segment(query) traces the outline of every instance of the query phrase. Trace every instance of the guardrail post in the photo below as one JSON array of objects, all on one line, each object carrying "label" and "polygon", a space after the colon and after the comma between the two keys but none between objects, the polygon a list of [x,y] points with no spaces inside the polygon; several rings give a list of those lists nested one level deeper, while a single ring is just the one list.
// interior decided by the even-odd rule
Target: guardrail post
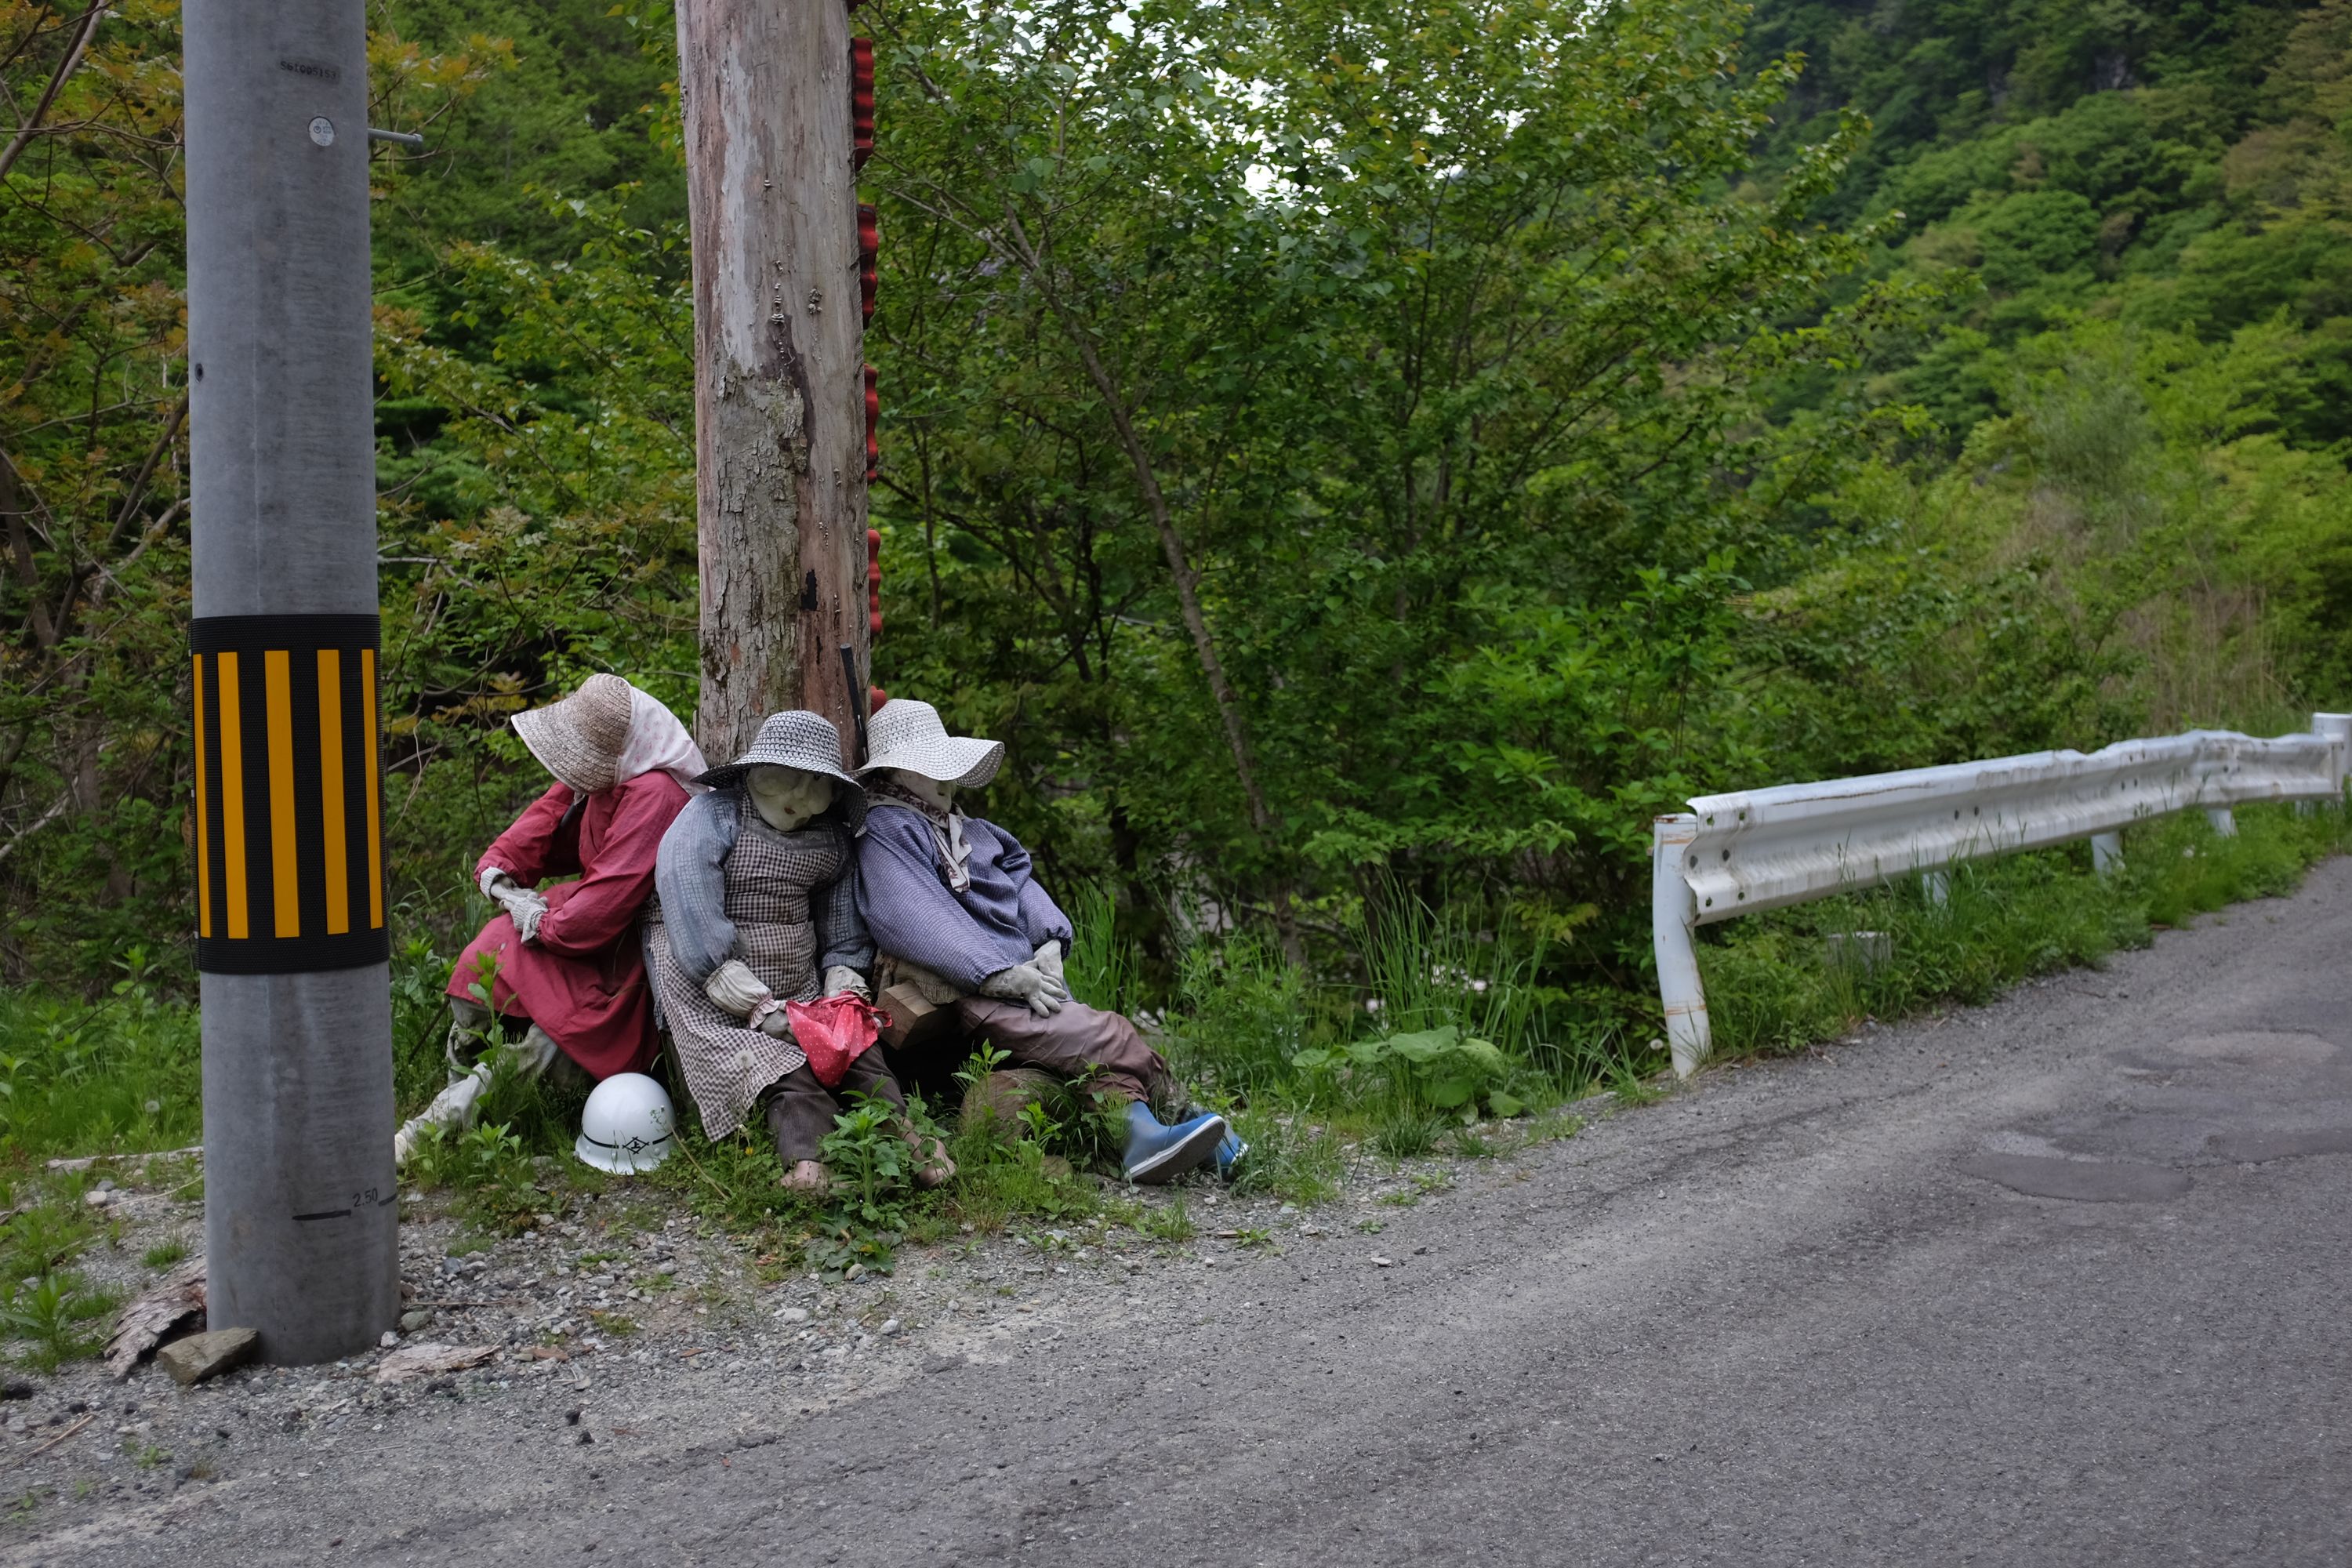
[{"label": "guardrail post", "polygon": [[1921,873],[1920,881],[1923,893],[1928,903],[1940,910],[1949,904],[1949,871],[1940,869]]},{"label": "guardrail post", "polygon": [[1689,1078],[1711,1052],[1711,1034],[1693,936],[1696,910],[1695,898],[1684,875],[1684,854],[1697,834],[1698,819],[1691,815],[1672,815],[1654,818],[1653,898],[1654,948],[1670,1053],[1677,1077]]},{"label": "guardrail post", "polygon": [[2338,779],[2338,795],[2342,795],[2345,784],[2352,780],[2352,713],[2316,712],[2313,716],[2312,728],[2314,732],[2327,738],[2336,743],[2337,750]]},{"label": "guardrail post", "polygon": [[2205,814],[2210,826],[2217,837],[2229,837],[2237,836],[2232,809],[2228,806],[2206,807]]},{"label": "guardrail post", "polygon": [[2109,876],[2121,868],[2124,858],[2120,832],[2095,834],[2090,840],[2095,872],[2101,876]]}]

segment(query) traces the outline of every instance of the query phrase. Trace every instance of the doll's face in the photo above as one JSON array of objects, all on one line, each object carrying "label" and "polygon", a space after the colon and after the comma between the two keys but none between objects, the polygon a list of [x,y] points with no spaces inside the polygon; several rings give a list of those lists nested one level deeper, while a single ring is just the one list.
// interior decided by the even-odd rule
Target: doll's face
[{"label": "doll's face", "polygon": [[793,832],[826,809],[832,802],[835,780],[824,774],[780,765],[760,764],[750,767],[745,776],[746,790],[763,822],[779,832]]},{"label": "doll's face", "polygon": [[900,769],[890,769],[889,773],[894,783],[918,797],[930,803],[937,810],[945,811],[950,809],[957,792],[957,785],[933,780],[920,773]]}]

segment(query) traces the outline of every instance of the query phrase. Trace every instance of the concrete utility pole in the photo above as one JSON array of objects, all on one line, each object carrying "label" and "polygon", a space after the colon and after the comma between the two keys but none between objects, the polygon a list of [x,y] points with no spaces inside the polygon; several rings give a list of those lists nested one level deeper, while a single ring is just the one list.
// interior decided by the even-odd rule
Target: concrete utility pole
[{"label": "concrete utility pole", "polygon": [[398,1290],[389,973],[381,843],[364,11],[360,0],[186,0],[184,52],[192,418],[194,716],[208,1303],[212,1327],[257,1329],[262,1356],[282,1363],[328,1360],[369,1347],[396,1321]]},{"label": "concrete utility pole", "polygon": [[[845,755],[858,761],[871,650],[866,591],[869,399],[863,352],[860,226],[855,175],[871,135],[871,49],[855,50],[845,0],[682,0],[677,10],[696,304],[698,541],[701,587],[699,744],[714,761],[740,753],[768,711],[795,706],[824,713],[841,730]],[[865,61],[861,137],[857,62]]]}]

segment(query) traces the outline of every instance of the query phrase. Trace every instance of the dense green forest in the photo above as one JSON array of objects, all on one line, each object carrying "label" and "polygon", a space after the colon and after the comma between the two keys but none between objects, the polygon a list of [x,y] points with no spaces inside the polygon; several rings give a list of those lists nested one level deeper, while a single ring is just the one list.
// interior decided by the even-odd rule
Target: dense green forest
[{"label": "dense green forest", "polygon": [[[1181,921],[1234,918],[1339,971],[1366,911],[1411,890],[1539,955],[1544,996],[1563,1017],[1643,1031],[1647,820],[1694,793],[2215,725],[2278,730],[2352,697],[2352,5],[1667,0],[949,5],[868,0],[880,63],[879,151],[864,175],[885,237],[873,349],[884,395],[882,683],[1012,747],[983,806],[1034,845],[1055,884],[1097,887],[1163,983],[1180,962]],[[696,605],[689,306],[672,16],[661,0],[373,0],[374,121],[427,137],[373,163],[389,826],[403,936],[418,963],[466,922],[471,858],[541,782],[503,718],[608,668],[691,710]],[[11,980],[88,985],[123,963],[186,969],[187,545],[175,8],[164,0],[0,0],[8,140],[0,162],[0,963]],[[1167,561],[1171,531],[1202,575],[1202,627],[1180,616]]]}]

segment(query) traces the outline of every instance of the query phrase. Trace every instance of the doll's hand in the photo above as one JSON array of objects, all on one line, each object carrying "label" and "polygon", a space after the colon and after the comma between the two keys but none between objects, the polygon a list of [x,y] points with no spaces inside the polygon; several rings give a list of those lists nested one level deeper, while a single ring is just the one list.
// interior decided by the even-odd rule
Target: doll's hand
[{"label": "doll's hand", "polygon": [[842,994],[853,994],[869,1003],[873,1000],[871,989],[864,975],[855,969],[845,965],[833,965],[824,970],[822,985],[823,994],[828,997]]},{"label": "doll's hand", "polygon": [[1033,963],[1013,966],[986,977],[980,987],[984,995],[1022,1003],[1039,1017],[1058,1014],[1067,998],[1066,987],[1048,976]]},{"label": "doll's hand", "polygon": [[1063,943],[1057,939],[1050,939],[1037,946],[1033,962],[1035,967],[1051,980],[1062,986],[1066,995],[1068,990],[1064,970],[1065,952]]},{"label": "doll's hand", "polygon": [[716,970],[704,984],[705,994],[716,1007],[736,1017],[748,1019],[761,1004],[772,999],[772,990],[740,960],[731,958]]},{"label": "doll's hand", "polygon": [[548,900],[516,880],[512,874],[492,865],[482,872],[482,894],[515,919],[515,935],[529,942],[539,938],[539,921],[548,918]]},{"label": "doll's hand", "polygon": [[478,882],[484,894],[501,906],[511,918],[521,941],[526,943],[534,942],[540,922],[548,912],[549,905],[545,898],[535,890],[520,886],[504,869],[491,868],[484,870]]}]

